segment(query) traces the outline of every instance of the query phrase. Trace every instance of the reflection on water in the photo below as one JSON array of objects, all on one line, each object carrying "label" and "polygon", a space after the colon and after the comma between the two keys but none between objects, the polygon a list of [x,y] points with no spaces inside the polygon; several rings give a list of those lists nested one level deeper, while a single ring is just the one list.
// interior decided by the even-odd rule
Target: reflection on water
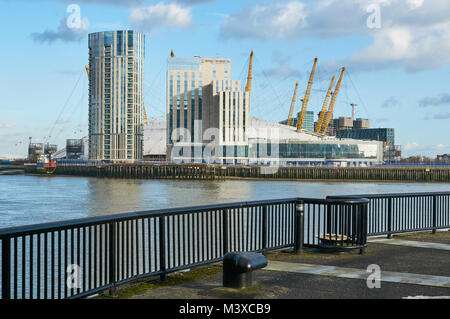
[{"label": "reflection on water", "polygon": [[322,198],[328,195],[340,195],[372,193],[414,192],[450,191],[450,184],[396,183],[355,183],[276,181],[266,180],[244,181],[235,180],[223,181],[193,181],[105,179],[82,177],[49,177],[13,175],[11,176],[0,176],[0,228],[12,226],[105,215],[162,208],[190,206],[231,202],[300,197]]}]

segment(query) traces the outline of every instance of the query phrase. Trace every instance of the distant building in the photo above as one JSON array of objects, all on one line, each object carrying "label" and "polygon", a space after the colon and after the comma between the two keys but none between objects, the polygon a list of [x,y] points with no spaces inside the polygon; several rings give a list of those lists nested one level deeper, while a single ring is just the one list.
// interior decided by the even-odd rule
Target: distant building
[{"label": "distant building", "polygon": [[47,154],[51,154],[57,152],[57,145],[53,144],[50,144],[48,143],[44,145],[44,153]]},{"label": "distant building", "polygon": [[450,160],[450,154],[444,154],[442,155],[437,155],[436,160],[440,162],[449,162]]},{"label": "distant building", "polygon": [[339,138],[355,139],[362,140],[366,140],[381,141],[387,143],[387,145],[394,146],[395,144],[395,130],[392,128],[374,128],[370,129],[357,129],[341,130],[337,132],[336,137]]},{"label": "distant building", "polygon": [[142,160],[143,154],[143,80],[145,37],[142,33],[129,30],[127,31],[110,31],[93,33],[89,34],[89,159],[94,160],[129,161]]},{"label": "distant building", "polygon": [[[315,128],[314,123],[314,112],[312,111],[306,111],[304,120],[303,125],[303,129],[309,131],[313,132]],[[298,118],[300,114],[300,112],[299,112],[296,117],[293,118],[291,122],[291,126],[296,127],[298,122]],[[286,125],[288,120],[284,120],[279,123],[282,124]]]},{"label": "distant building", "polygon": [[180,58],[172,57],[168,59],[167,83],[167,158],[172,161],[203,161],[202,155],[206,145],[213,142],[218,145],[219,154],[213,155],[224,163],[246,163],[248,154],[248,141],[247,136],[249,105],[249,94],[241,89],[241,81],[231,80],[231,59],[198,57],[188,58]]},{"label": "distant building", "polygon": [[339,117],[338,119],[334,119],[333,121],[334,131],[334,135],[336,135],[339,131],[351,129],[353,128],[353,120],[352,118],[344,117]]},{"label": "distant building", "polygon": [[388,145],[384,147],[384,153],[383,155],[384,161],[389,162],[396,162],[401,160],[402,154],[402,150],[401,146],[397,145],[392,146]]},{"label": "distant building", "polygon": [[370,120],[368,119],[359,118],[355,120],[354,120],[353,124],[353,128],[356,129],[366,129],[370,128]]},{"label": "distant building", "polygon": [[167,161],[167,138],[166,121],[150,121],[148,124],[144,125],[144,161]]},{"label": "distant building", "polygon": [[37,160],[39,157],[39,156],[44,154],[44,144],[42,143],[30,143],[28,147],[28,160],[32,162],[37,162]]},{"label": "distant building", "polygon": [[70,139],[66,140],[66,159],[80,159],[81,157],[84,153],[83,144],[83,139]]}]

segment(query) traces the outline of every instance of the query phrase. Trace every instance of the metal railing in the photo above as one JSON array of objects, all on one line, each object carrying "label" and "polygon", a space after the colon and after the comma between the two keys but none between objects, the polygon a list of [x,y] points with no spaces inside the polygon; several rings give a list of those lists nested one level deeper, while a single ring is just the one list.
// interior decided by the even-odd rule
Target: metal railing
[{"label": "metal railing", "polygon": [[450,192],[440,192],[436,193],[420,193],[388,194],[369,194],[346,196],[329,196],[328,199],[357,199],[364,198],[369,200],[368,213],[368,236],[387,235],[389,239],[394,234],[424,231],[430,231],[435,232],[439,229],[446,229],[450,228]]},{"label": "metal railing", "polygon": [[303,246],[327,248],[363,248],[366,244],[367,207],[368,201],[364,199],[296,199],[261,201],[141,212],[4,229],[0,229],[1,253],[1,299],[14,299],[79,298],[109,289],[114,290],[116,286],[142,278],[159,275],[163,280],[168,273],[218,261],[229,251],[264,251],[292,247],[299,252]]}]

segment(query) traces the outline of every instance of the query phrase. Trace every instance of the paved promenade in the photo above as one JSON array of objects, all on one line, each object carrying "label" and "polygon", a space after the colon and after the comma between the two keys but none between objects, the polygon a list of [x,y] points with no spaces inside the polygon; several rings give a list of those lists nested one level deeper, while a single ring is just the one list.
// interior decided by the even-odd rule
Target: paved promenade
[{"label": "paved promenade", "polygon": [[[351,253],[328,253],[307,249],[303,254],[295,255],[288,251],[268,254],[269,263],[267,267],[254,273],[254,287],[242,290],[223,288],[222,283],[221,263],[209,267],[210,275],[200,276],[195,280],[179,281],[187,273],[171,275],[178,279],[178,284],[148,289],[132,296],[132,298],[170,298],[193,299],[216,298],[281,298],[285,299],[300,298],[413,298],[433,297],[450,298],[450,231],[434,234],[423,234],[395,237],[389,241],[384,238],[371,239],[364,255],[359,255],[356,251]],[[368,265],[378,265],[381,271],[379,288],[368,289],[367,279],[370,274],[367,270]]]}]

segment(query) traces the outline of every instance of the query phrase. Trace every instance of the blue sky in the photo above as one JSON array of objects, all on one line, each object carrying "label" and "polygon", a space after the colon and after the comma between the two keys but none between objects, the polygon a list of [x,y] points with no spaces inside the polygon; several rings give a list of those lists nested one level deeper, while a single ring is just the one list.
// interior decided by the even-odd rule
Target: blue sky
[{"label": "blue sky", "polygon": [[[178,57],[190,57],[195,55],[231,58],[233,78],[245,81],[250,50],[254,49],[255,55],[251,115],[262,119],[278,121],[286,118],[296,81],[300,81],[300,97],[304,94],[314,57],[318,57],[319,61],[309,109],[317,113],[320,109],[332,74],[338,76],[340,68],[345,65],[348,69],[335,109],[335,116],[351,116],[350,103],[357,103],[356,117],[370,118],[372,127],[392,127],[396,129],[396,143],[402,145],[406,156],[417,154],[431,156],[450,152],[449,130],[450,114],[450,0],[287,0],[283,1],[209,0],[146,1],[142,0],[41,0],[0,0],[0,36],[2,40],[0,83],[0,157],[25,155],[29,136],[38,143],[50,135],[49,141],[64,146],[66,138],[80,138],[87,135],[87,78],[83,70],[88,58],[87,33],[118,29],[133,29],[146,33],[145,88],[145,105],[150,117],[164,116],[165,76],[166,61],[172,48]],[[77,4],[81,10],[81,27],[75,30],[66,28],[67,9],[70,4]]]}]

